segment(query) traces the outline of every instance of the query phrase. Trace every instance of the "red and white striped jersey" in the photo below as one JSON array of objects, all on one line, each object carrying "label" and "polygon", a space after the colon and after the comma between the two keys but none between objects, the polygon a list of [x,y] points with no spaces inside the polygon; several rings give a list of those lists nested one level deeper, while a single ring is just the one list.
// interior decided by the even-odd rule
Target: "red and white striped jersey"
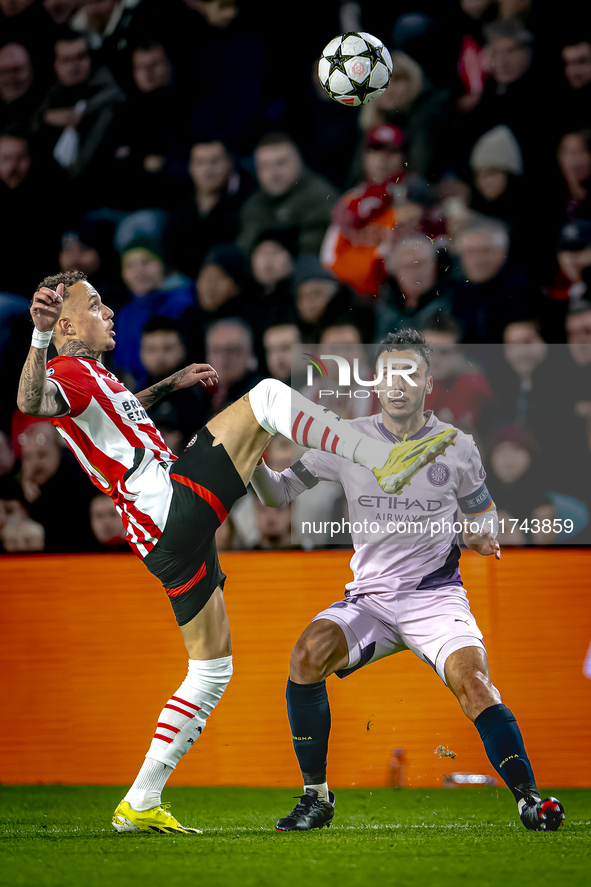
[{"label": "red and white striped jersey", "polygon": [[139,558],[145,557],[158,541],[166,524],[172,496],[172,487],[169,472],[176,457],[168,448],[153,422],[135,396],[96,359],[59,356],[48,363],[47,376],[59,389],[70,409],[69,413],[52,418],[53,423],[97,488],[111,497],[122,518],[127,540]]}]

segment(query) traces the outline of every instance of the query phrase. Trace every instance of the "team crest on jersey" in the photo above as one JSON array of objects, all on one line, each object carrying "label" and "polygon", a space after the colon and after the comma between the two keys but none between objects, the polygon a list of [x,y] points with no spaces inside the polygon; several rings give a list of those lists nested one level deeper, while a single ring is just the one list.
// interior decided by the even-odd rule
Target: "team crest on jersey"
[{"label": "team crest on jersey", "polygon": [[192,446],[196,443],[198,436],[198,434],[195,434],[192,439],[188,443],[186,448],[188,448]]},{"label": "team crest on jersey", "polygon": [[55,372],[55,368],[51,367],[53,368],[49,368],[46,372],[46,376],[48,377],[52,376]]},{"label": "team crest on jersey", "polygon": [[436,462],[429,466],[427,473],[427,478],[430,483],[435,486],[443,486],[449,479],[450,475],[450,471],[446,464]]}]

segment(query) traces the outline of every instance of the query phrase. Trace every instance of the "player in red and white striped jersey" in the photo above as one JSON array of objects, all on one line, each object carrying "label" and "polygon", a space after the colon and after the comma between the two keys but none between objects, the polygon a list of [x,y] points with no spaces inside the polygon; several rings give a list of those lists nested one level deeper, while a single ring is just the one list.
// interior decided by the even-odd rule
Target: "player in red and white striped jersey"
[{"label": "player in red and white striped jersey", "polygon": [[[102,354],[115,348],[113,313],[81,272],[73,271],[45,278],[32,299],[31,314],[35,327],[32,344],[21,375],[17,404],[25,414],[49,417],[96,486],[111,497],[122,517],[130,546],[163,585],[171,601],[189,657],[188,675],[161,712],[150,748],[136,780],[112,818],[117,831],[196,832],[182,825],[160,804],[161,792],[170,773],[204,728],[206,719],[221,697],[232,673],[230,634],[222,590],[225,579],[216,556],[215,533],[236,500],[242,495],[272,435],[278,432],[293,439],[304,438],[306,446],[334,453],[372,470],[387,464],[392,443],[377,441],[276,380],[266,379],[200,430],[180,457],[171,454],[146,411],[165,394],[196,384],[213,385],[218,377],[215,370],[207,364],[193,364],[134,396],[102,365]],[[47,348],[52,336],[59,356],[47,364]]]}]

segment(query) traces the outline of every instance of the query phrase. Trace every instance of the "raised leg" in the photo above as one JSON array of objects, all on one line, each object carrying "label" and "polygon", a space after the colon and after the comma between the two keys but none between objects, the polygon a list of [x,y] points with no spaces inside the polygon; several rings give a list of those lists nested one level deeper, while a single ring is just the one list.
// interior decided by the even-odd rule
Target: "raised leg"
[{"label": "raised leg", "polygon": [[371,469],[383,467],[390,456],[392,444],[364,435],[346,421],[300,394],[277,380],[265,379],[256,386],[240,401],[232,405],[208,423],[208,427],[215,439],[214,444],[223,444],[245,483],[249,481],[256,466],[271,436],[278,433],[305,447],[320,449],[341,456]]}]

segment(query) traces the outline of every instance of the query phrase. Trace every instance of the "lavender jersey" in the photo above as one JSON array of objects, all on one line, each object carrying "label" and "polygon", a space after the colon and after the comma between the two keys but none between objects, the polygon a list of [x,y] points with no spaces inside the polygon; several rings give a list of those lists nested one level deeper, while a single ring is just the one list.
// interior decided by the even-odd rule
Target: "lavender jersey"
[{"label": "lavender jersey", "polygon": [[[404,592],[462,584],[459,568],[460,549],[458,543],[458,506],[464,515],[487,515],[495,509],[484,482],[486,476],[478,450],[472,436],[459,431],[454,444],[441,456],[418,472],[399,496],[385,494],[372,473],[362,466],[321,450],[310,450],[303,455],[301,461],[310,472],[320,480],[337,481],[342,485],[347,499],[352,538],[355,550],[351,563],[354,579],[346,586],[349,594]],[[398,441],[384,426],[380,414],[352,421],[352,425],[367,436],[380,440]],[[430,411],[425,413],[426,423],[410,440],[416,440],[454,427],[441,421]],[[305,486],[290,468],[282,474],[290,490],[290,500],[304,491]]]}]

